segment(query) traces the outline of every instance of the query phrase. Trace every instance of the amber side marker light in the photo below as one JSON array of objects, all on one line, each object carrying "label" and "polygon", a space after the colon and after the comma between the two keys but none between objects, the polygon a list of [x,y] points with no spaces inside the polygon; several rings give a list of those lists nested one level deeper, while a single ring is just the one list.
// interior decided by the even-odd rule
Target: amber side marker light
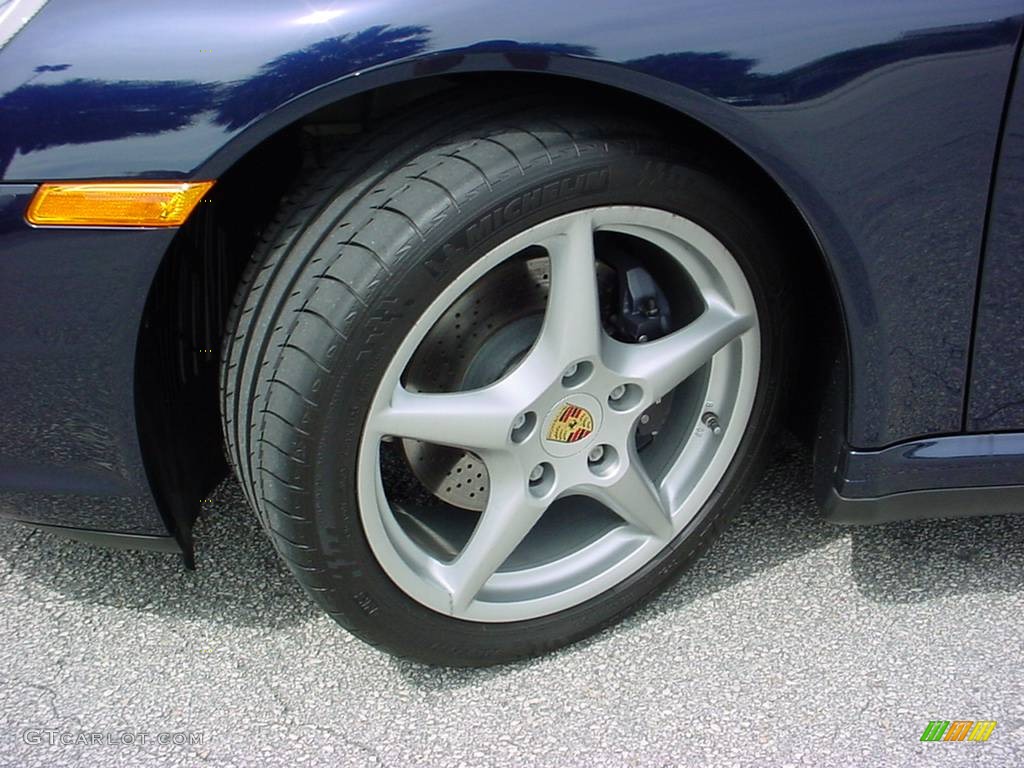
[{"label": "amber side marker light", "polygon": [[40,226],[113,227],[176,227],[184,223],[191,212],[213,185],[213,181],[196,182],[86,182],[44,183],[38,188],[27,210],[26,219],[29,223]]}]

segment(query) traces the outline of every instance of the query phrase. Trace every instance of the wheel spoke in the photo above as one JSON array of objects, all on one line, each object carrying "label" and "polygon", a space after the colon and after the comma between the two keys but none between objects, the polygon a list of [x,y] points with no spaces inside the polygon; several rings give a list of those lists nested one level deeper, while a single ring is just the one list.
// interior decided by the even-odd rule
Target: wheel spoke
[{"label": "wheel spoke", "polygon": [[651,398],[661,398],[702,367],[721,349],[753,326],[753,318],[735,311],[721,299],[711,298],[705,311],[689,325],[656,341],[642,344],[627,344],[606,338],[604,342],[603,357],[609,367],[626,377],[639,380],[645,384]]},{"label": "wheel spoke", "polygon": [[627,470],[617,482],[608,486],[589,486],[584,492],[603,503],[627,522],[644,532],[668,541],[673,532],[673,525],[666,505],[658,489],[651,481],[638,459],[634,456]]},{"label": "wheel spoke", "polygon": [[466,610],[491,576],[497,571],[531,530],[543,513],[545,507],[529,494],[525,477],[518,471],[510,457],[505,457],[502,462],[489,464],[492,482],[488,503],[483,512],[471,537],[453,562],[439,569],[438,577],[450,593],[453,613]]},{"label": "wheel spoke", "polygon": [[[408,598],[439,614],[486,628],[558,615],[620,587],[691,527],[736,458],[737,438],[749,427],[761,371],[757,301],[740,265],[722,242],[697,223],[670,212],[639,205],[597,206],[549,218],[496,244],[439,292],[430,296],[382,374],[358,445],[356,487],[359,519],[368,544],[381,569]],[[646,264],[648,251],[662,254],[648,267],[677,307],[693,306],[700,316],[675,314],[673,331],[640,344],[615,340],[602,326],[605,247],[614,239],[626,249],[637,239],[636,257]],[[637,455],[635,430],[652,404],[681,386],[704,421],[719,419],[723,428],[715,439],[682,423],[683,434],[664,436],[648,471]],[[568,405],[592,411],[592,435],[580,429],[569,434],[578,444],[558,442],[562,429],[551,430]],[[418,445],[400,468],[391,463],[403,448],[391,438],[451,447],[430,455]],[[464,362],[464,377],[443,381],[437,378],[438,355]],[[584,503],[544,518],[550,500],[585,495]],[[472,461],[473,486],[437,484],[437,477],[466,478]],[[419,480],[419,493],[406,488]],[[468,390],[484,379],[492,384]]]},{"label": "wheel spoke", "polygon": [[581,211],[570,218],[564,232],[547,241],[546,246],[550,255],[550,286],[544,321],[536,349],[541,352],[553,365],[562,366],[582,357],[596,355],[599,350],[601,336],[600,311],[597,287],[592,222],[589,214]]},{"label": "wheel spoke", "polygon": [[419,440],[432,443],[479,450],[500,449],[506,446],[511,426],[517,414],[517,400],[510,388],[499,383],[483,389],[456,393],[413,393],[400,386],[396,388],[390,404],[371,419],[370,425],[379,436],[388,435]]}]

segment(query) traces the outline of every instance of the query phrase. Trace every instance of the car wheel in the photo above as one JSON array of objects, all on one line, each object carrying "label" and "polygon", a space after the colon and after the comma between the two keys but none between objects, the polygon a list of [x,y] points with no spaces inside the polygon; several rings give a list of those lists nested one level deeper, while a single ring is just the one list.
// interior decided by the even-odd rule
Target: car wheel
[{"label": "car wheel", "polygon": [[569,107],[521,108],[490,106],[404,119],[302,180],[248,268],[230,324],[222,370],[223,413],[228,445],[247,495],[281,555],[314,600],[354,634],[392,653],[436,664],[481,665],[534,655],[584,637],[638,607],[703,550],[760,471],[776,418],[784,359],[783,266],[770,228],[747,197],[705,158],[691,156],[640,123]]}]

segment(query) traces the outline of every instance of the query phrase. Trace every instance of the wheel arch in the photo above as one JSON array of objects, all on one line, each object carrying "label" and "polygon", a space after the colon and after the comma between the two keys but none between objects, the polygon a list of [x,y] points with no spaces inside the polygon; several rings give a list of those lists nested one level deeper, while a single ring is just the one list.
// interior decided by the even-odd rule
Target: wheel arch
[{"label": "wheel arch", "polygon": [[[791,277],[799,283],[793,295],[807,298],[797,368],[802,384],[792,392],[788,410],[792,427],[811,440],[834,359],[849,360],[850,343],[835,270],[808,210],[821,210],[820,200],[800,200],[761,157],[776,156],[770,138],[760,135],[736,109],[699,93],[620,66],[576,57],[490,51],[436,55],[385,66],[328,83],[290,100],[249,124],[190,174],[194,178],[217,178],[212,203],[181,228],[159,269],[148,297],[138,344],[136,402],[144,460],[156,498],[178,539],[190,550],[192,524],[210,487],[223,473],[223,464],[213,460],[222,454],[213,378],[226,312],[257,230],[271,219],[277,203],[308,150],[315,151],[319,128],[340,116],[353,116],[369,131],[377,111],[392,115],[430,92],[476,86],[556,89],[605,100],[663,125],[666,131],[720,157],[771,209],[774,218],[793,243]],[[832,421],[837,442],[843,442],[846,418]],[[179,320],[188,317],[192,331],[183,335]],[[241,190],[254,199],[251,205],[240,205]],[[187,459],[200,446],[201,461]],[[185,402],[168,407],[177,397]]]}]

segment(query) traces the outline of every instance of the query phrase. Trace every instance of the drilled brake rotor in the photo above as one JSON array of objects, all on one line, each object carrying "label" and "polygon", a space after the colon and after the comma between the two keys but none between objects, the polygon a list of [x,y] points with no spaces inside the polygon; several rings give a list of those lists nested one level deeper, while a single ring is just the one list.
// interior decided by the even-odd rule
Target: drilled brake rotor
[{"label": "drilled brake rotor", "polygon": [[[525,250],[520,258],[512,258],[477,281],[441,316],[422,341],[404,373],[403,384],[412,392],[455,392],[481,388],[501,379],[526,353],[540,333],[549,291],[549,260],[542,248]],[[466,510],[483,511],[489,494],[489,476],[483,459],[465,450],[404,438],[401,445],[414,475],[431,494],[449,504]],[[597,275],[604,329],[624,341],[638,341],[634,338],[622,338],[622,328],[616,317],[617,276],[612,266],[598,260]],[[656,436],[668,417],[672,399],[669,395],[646,411],[637,428],[637,448],[641,449]],[[438,432],[443,434],[445,424],[437,424]]]},{"label": "drilled brake rotor", "polygon": [[[533,258],[513,259],[488,273],[461,296],[434,325],[417,350],[404,374],[404,384],[409,390],[424,392],[453,392],[479,388],[499,380],[529,349],[539,332],[547,299],[549,282],[547,256],[541,255]],[[402,445],[411,469],[421,483],[440,500],[457,507],[475,511],[482,511],[489,495],[489,477],[483,461],[471,452],[405,438]],[[444,425],[439,423],[438,430],[443,433]]]}]

